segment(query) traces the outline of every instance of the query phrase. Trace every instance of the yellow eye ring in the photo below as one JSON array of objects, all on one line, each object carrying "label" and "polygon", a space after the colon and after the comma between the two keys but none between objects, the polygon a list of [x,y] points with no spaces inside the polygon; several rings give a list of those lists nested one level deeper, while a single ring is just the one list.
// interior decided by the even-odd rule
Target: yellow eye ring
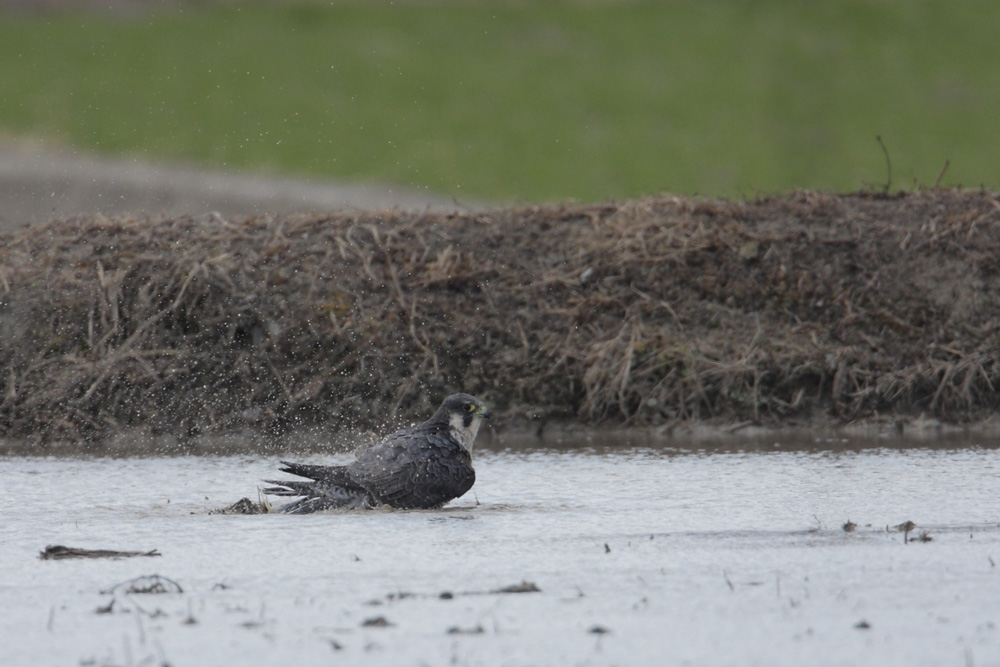
[{"label": "yellow eye ring", "polygon": [[475,409],[475,405],[471,403],[466,403],[462,406],[465,411],[469,412],[473,412]]}]

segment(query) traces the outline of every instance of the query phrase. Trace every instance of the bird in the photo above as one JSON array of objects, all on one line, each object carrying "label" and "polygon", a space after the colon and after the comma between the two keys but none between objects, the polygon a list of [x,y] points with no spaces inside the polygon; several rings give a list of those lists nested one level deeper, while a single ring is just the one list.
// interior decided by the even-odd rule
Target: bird
[{"label": "bird", "polygon": [[401,429],[358,452],[354,461],[344,466],[312,465],[282,461],[280,471],[311,480],[264,480],[274,486],[263,489],[264,494],[300,498],[275,510],[289,514],[305,514],[323,510],[372,508],[384,506],[400,509],[435,509],[466,493],[475,483],[475,471],[472,464],[473,444],[483,419],[490,416],[490,411],[480,399],[465,393],[457,393],[447,397],[428,420],[418,425]]}]

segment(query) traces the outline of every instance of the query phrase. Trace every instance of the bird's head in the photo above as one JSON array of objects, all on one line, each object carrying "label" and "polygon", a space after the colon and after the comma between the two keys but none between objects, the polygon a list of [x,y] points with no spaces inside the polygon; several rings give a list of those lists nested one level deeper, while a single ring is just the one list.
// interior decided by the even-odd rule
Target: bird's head
[{"label": "bird's head", "polygon": [[458,441],[471,453],[476,436],[483,419],[490,416],[490,411],[482,401],[469,394],[459,393],[447,397],[431,420],[447,424],[452,436]]}]

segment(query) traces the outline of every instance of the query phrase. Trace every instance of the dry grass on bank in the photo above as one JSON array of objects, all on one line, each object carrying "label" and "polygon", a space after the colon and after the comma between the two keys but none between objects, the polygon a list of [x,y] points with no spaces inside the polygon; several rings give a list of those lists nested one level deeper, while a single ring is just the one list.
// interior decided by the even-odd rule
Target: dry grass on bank
[{"label": "dry grass on bank", "polygon": [[96,439],[119,428],[141,426],[160,433],[189,434],[251,427],[275,431],[319,421],[339,427],[368,428],[428,414],[444,394],[460,389],[480,395],[509,423],[551,418],[593,423],[655,424],[704,419],[777,423],[823,415],[846,421],[883,414],[928,414],[960,422],[997,409],[1000,381],[1000,197],[996,193],[935,190],[895,196],[797,193],[747,203],[668,197],[613,204],[492,210],[465,215],[391,211],[224,220],[212,215],[161,220],[77,218],[36,226],[0,239],[0,435]]}]

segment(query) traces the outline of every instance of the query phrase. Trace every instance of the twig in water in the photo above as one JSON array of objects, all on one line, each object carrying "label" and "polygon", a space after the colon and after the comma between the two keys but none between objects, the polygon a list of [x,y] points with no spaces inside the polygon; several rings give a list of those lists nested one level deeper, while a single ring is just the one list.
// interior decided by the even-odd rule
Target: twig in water
[{"label": "twig in water", "polygon": [[61,546],[63,545],[48,545],[39,555],[40,559],[51,559],[55,560],[59,559],[80,558],[121,558],[141,556],[160,556],[161,554],[155,549],[148,551],[123,551],[99,549],[89,549]]},{"label": "twig in water", "polygon": [[541,590],[535,583],[527,581],[523,581],[519,584],[515,584],[489,591],[492,594],[527,593],[536,592],[541,592]]},{"label": "twig in water", "polygon": [[187,625],[195,625],[198,623],[197,619],[193,616],[192,605],[190,598],[188,601],[188,613],[187,617],[182,622]]},{"label": "twig in water", "polygon": [[904,533],[904,544],[909,543],[908,535],[917,527],[915,523],[910,520],[906,521],[893,527],[896,531]]},{"label": "twig in water", "polygon": [[120,592],[127,594],[149,594],[172,593],[182,593],[183,589],[178,583],[164,576],[155,574],[153,575],[141,576],[115,585],[100,592],[104,594],[115,594]]}]

